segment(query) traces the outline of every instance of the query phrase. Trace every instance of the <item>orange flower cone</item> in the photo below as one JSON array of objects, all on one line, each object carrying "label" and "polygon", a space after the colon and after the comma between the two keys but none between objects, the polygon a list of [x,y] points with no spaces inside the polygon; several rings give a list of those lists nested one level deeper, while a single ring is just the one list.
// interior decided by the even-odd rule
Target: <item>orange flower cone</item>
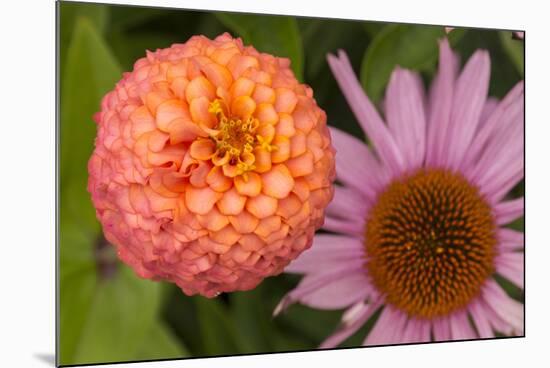
[{"label": "orange flower cone", "polygon": [[200,294],[211,298],[219,293],[254,288],[263,278],[280,273],[287,264],[311,245],[313,234],[323,223],[325,208],[333,196],[334,154],[326,124],[326,114],[317,106],[311,89],[296,80],[290,68],[290,60],[261,53],[226,33],[213,40],[196,35],[187,42],[146,54],[103,99],[100,112],[95,117],[98,127],[95,149],[89,162],[89,190],[106,238],[116,247],[119,257],[142,277],[175,282],[187,295]]}]

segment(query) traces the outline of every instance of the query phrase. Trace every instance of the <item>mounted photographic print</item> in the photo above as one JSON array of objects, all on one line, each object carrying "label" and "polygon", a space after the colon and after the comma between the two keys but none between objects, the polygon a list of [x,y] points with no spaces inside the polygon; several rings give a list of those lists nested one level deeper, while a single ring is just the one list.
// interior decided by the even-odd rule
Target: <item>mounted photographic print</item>
[{"label": "mounted photographic print", "polygon": [[498,338],[524,336],[524,32],[441,25],[424,25],[67,2],[58,2],[58,306],[58,366],[233,355]]}]

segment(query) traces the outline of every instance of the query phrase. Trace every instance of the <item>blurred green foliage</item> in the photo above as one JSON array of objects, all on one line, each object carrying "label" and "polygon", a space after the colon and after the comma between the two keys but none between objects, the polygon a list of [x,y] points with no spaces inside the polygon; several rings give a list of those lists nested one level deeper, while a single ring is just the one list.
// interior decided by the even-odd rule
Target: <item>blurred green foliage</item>
[{"label": "blurred green foliage", "polygon": [[[105,25],[106,7],[99,11],[92,6],[85,6],[93,10],[89,18],[83,9],[74,10],[71,5],[67,17],[62,14],[61,35],[68,34],[68,45],[60,48],[61,57],[65,57],[61,80],[61,101],[60,216],[60,364],[87,363],[138,359],[143,356],[143,347],[156,352],[154,357],[181,356],[185,351],[172,337],[157,317],[160,306],[160,284],[138,279],[129,268],[117,265],[115,274],[104,276],[99,267],[111,247],[100,247],[103,241],[87,189],[87,161],[93,149],[95,130],[92,116],[98,109],[98,104],[101,98],[121,76],[121,69],[118,62],[101,36],[101,25]],[[152,340],[150,334],[154,334],[160,338]],[[65,27],[71,27],[72,32],[67,31]],[[112,258],[103,262],[114,262]]]},{"label": "blurred green foliage", "polygon": [[509,32],[501,31],[499,34],[500,40],[505,51],[507,52],[510,59],[513,63],[521,77],[523,78],[524,74],[524,42],[518,42],[510,36]]},{"label": "blurred green foliage", "polygon": [[[140,279],[126,266],[119,262],[102,235],[87,190],[87,161],[91,153],[96,129],[92,117],[100,109],[100,99],[146,50],[166,47],[176,42],[184,42],[194,34],[203,34],[211,38],[228,31],[263,51],[290,58],[297,77],[314,88],[317,103],[327,111],[329,123],[362,138],[361,132],[326,63],[326,54],[342,49],[346,51],[366,90],[375,101],[380,100],[391,71],[395,65],[416,69],[429,78],[434,75],[437,59],[437,40],[444,35],[442,27],[386,24],[382,23],[190,11],[62,2],[58,4],[60,15],[59,46],[61,111],[60,116],[60,233],[59,256],[60,340],[59,363],[64,364],[80,364],[101,362],[313,349],[335,329],[341,316],[341,311],[319,311],[297,304],[275,319],[271,315],[279,300],[298,283],[299,277],[286,274],[267,279],[254,290],[223,295],[217,298],[187,297],[175,286]],[[449,36],[463,63],[474,50],[481,47],[489,49],[492,59],[491,95],[500,97],[523,76],[523,43],[512,39],[509,32],[456,29]],[[375,321],[375,316],[342,346],[358,346]],[[503,279],[502,283],[513,296],[521,300],[520,292]],[[523,231],[523,218],[509,226]],[[522,182],[513,192],[516,197],[524,194]]]},{"label": "blurred green foliage", "polygon": [[[374,103],[379,101],[390,77],[391,73],[396,66],[415,70],[433,72],[437,63],[438,51],[438,40],[445,36],[445,32],[442,27],[432,26],[408,25],[390,24],[381,32],[376,33],[371,45],[366,50],[361,67],[361,82],[368,95]],[[454,47],[466,31],[458,29],[452,32],[448,37]]]}]

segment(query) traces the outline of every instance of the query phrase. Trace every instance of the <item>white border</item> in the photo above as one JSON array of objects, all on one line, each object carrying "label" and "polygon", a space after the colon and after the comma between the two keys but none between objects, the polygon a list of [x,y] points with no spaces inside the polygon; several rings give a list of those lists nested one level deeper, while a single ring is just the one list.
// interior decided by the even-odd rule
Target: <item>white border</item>
[{"label": "white border", "polygon": [[[374,1],[340,0],[334,2],[283,0],[276,1],[218,0],[150,0],[146,1],[106,1],[112,3],[210,9],[387,21],[502,28],[526,30],[527,63],[526,67],[527,211],[526,221],[527,241],[526,338],[522,339],[328,351],[311,353],[273,354],[257,356],[199,359],[169,362],[111,365],[105,367],[244,367],[274,367],[300,365],[327,367],[345,364],[376,367],[385,366],[459,367],[489,365],[503,367],[517,367],[533,361],[538,367],[549,361],[546,349],[550,327],[550,307],[547,269],[550,258],[550,243],[547,221],[550,202],[549,157],[550,122],[547,108],[550,82],[547,70],[550,58],[548,45],[547,14],[543,1],[526,5],[518,1],[442,0],[419,1],[395,0]],[[54,4],[52,0],[3,2],[1,28],[1,125],[0,158],[1,162],[0,199],[1,230],[0,275],[2,296],[0,304],[1,366],[20,366],[29,367],[52,366],[39,357],[50,356],[54,353],[54,65]]]}]

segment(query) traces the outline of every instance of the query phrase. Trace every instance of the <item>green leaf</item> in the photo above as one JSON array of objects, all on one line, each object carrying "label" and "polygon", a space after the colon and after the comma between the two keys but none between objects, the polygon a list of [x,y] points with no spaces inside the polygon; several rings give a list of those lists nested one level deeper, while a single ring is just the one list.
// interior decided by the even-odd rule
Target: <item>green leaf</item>
[{"label": "green leaf", "polygon": [[[109,74],[118,73],[115,63],[107,52],[94,25],[88,18],[80,17],[74,24],[74,33],[68,49],[67,60],[62,74],[61,91],[61,122],[60,215],[59,273],[60,287],[60,355],[63,362],[67,363],[71,362],[97,285],[96,269],[93,251],[94,245],[99,235],[99,227],[89,195],[86,190],[87,174],[87,161],[92,149],[95,132],[95,125],[91,120],[91,114],[97,110],[101,94],[113,80],[105,80]],[[82,11],[93,8],[84,7]]]},{"label": "green leaf", "polygon": [[[361,22],[351,22],[343,20],[331,20],[311,18],[300,18],[298,22],[302,36],[303,44],[308,46],[305,50],[305,69],[304,73],[307,80],[313,82],[319,81],[319,79],[328,78],[333,78],[330,72],[327,73],[328,69],[328,65],[326,59],[328,53],[334,53],[339,49],[343,49],[349,53],[352,48],[358,44],[357,39],[364,37],[364,31]],[[331,91],[326,91],[322,88],[318,88],[314,90],[316,98],[321,94],[325,94]],[[361,46],[361,54],[365,48]]]},{"label": "green leaf", "polygon": [[523,79],[524,73],[524,41],[518,40],[512,38],[512,32],[508,31],[500,31],[499,35],[501,43],[508,56],[514,65]]},{"label": "green leaf", "polygon": [[[60,301],[60,360],[62,364],[78,364],[119,360],[137,360],[138,345],[145,337],[145,332],[153,322],[159,308],[161,284],[139,279],[130,269],[114,260],[116,271],[112,277],[102,279],[98,272],[94,247],[97,234],[93,236],[82,231],[78,223],[62,216],[60,227],[60,267],[59,271],[60,285],[59,293]],[[106,248],[114,252],[114,248]]]},{"label": "green leaf", "polygon": [[77,364],[135,360],[138,355],[139,349],[148,332],[154,324],[160,301],[160,285],[152,281],[139,279],[131,269],[121,265],[115,277],[110,279],[103,280],[98,285],[83,328],[77,347],[74,359]]},{"label": "green leaf", "polygon": [[524,218],[522,215],[522,217],[514,221],[508,225],[506,226],[514,230],[524,232]]},{"label": "green leaf", "polygon": [[230,295],[231,316],[239,328],[241,336],[246,345],[247,351],[251,353],[256,352],[267,352],[271,351],[273,347],[271,341],[274,332],[274,326],[271,320],[271,311],[268,309],[262,296],[262,285],[253,290],[245,292],[235,292]]},{"label": "green leaf", "polygon": [[209,299],[202,297],[195,297],[194,299],[197,309],[197,313],[204,350],[206,355],[222,355],[242,353],[247,352],[247,345],[243,338],[234,321],[230,318],[228,309],[223,305],[219,299]]},{"label": "green leaf", "polygon": [[67,216],[73,216],[84,226],[88,228],[96,228],[95,212],[91,204],[90,197],[86,190],[87,180],[87,162],[93,150],[96,125],[92,119],[93,114],[100,110],[100,102],[103,95],[114,87],[115,83],[121,76],[120,67],[101,37],[98,31],[91,21],[86,18],[80,18],[76,21],[73,37],[68,49],[66,66],[63,71],[61,84],[60,141],[60,186],[61,200],[65,206]]},{"label": "green leaf", "polygon": [[96,26],[86,17],[81,17],[76,20],[73,36],[67,51],[67,58],[61,81],[61,104],[60,213],[60,361],[64,364],[76,364],[122,360],[133,360],[137,358],[140,346],[154,322],[160,303],[160,285],[140,279],[127,267],[119,265],[116,273],[108,278],[100,278],[96,264],[96,245],[100,236],[100,230],[90,198],[86,190],[87,178],[87,163],[92,151],[96,128],[92,120],[92,114],[99,110],[101,97],[112,88],[121,75],[118,63],[102,39]]},{"label": "green leaf", "polygon": [[524,290],[511,281],[504,277],[499,274],[495,274],[494,277],[496,281],[506,292],[509,296],[518,301],[524,304]]},{"label": "green leaf", "polygon": [[[75,364],[74,356],[83,326],[86,322],[86,317],[90,308],[93,298],[94,291],[97,286],[97,279],[95,273],[95,265],[91,264],[90,267],[74,265],[71,266],[71,272],[62,273],[64,268],[69,267],[69,260],[61,258],[60,263],[59,314],[59,360],[61,364]],[[63,235],[64,228],[61,232]]]},{"label": "green leaf", "polygon": [[281,16],[273,16],[250,14],[222,13],[214,13],[223,24],[243,38],[244,44],[250,44],[260,51],[272,54],[279,57],[287,57],[291,59],[291,65],[296,77],[299,81],[303,81],[303,49],[297,22],[293,17]]},{"label": "green leaf", "polygon": [[321,310],[310,308],[301,304],[296,304],[291,306],[288,310],[276,317],[280,323],[284,326],[287,331],[292,331],[296,335],[301,335],[307,338],[311,342],[313,346],[317,346],[327,337],[334,332],[341,318],[342,311],[333,311]]},{"label": "green leaf", "polygon": [[109,6],[98,4],[91,4],[64,2],[58,2],[60,29],[60,59],[62,64],[64,63],[68,48],[77,20],[81,18],[85,18],[95,26],[99,33],[104,32],[109,18]]},{"label": "green leaf", "polygon": [[187,350],[177,339],[166,325],[160,321],[152,325],[149,329],[137,352],[135,359],[139,360],[160,359],[182,358],[190,356],[189,352]]},{"label": "green leaf", "polygon": [[[361,67],[361,82],[370,99],[374,102],[379,101],[387,84],[392,71],[398,65],[405,68],[420,70],[434,69],[438,54],[438,40],[445,36],[443,27],[430,26],[402,25],[393,24],[387,26],[375,36],[372,43],[366,50]],[[449,37],[452,44],[464,34],[463,28],[452,31]]]},{"label": "green leaf", "polygon": [[385,24],[381,22],[363,22],[363,28],[366,33],[372,38],[376,36],[385,26]]},{"label": "green leaf", "polygon": [[74,217],[68,216],[65,208],[65,202],[62,201],[60,211],[60,223],[59,227],[61,231],[59,235],[60,247],[59,261],[60,263],[59,274],[61,279],[72,277],[72,273],[80,273],[84,270],[92,274],[95,270],[93,242],[98,236],[98,231],[85,231]]},{"label": "green leaf", "polygon": [[[116,269],[113,276],[100,278],[94,252],[95,238],[81,231],[80,225],[73,221],[65,219],[60,225],[60,244],[61,248],[59,278],[60,276],[60,361],[64,364],[78,364],[122,360],[135,360],[139,351],[139,345],[154,321],[158,311],[161,299],[161,285],[151,281],[143,280],[136,276],[132,270],[114,260]],[[112,251],[114,259],[114,248],[106,248]]]},{"label": "green leaf", "polygon": [[167,13],[172,10],[164,9],[159,9],[144,7],[120,6],[112,6],[110,10],[110,27],[116,29],[128,29],[142,26],[148,22]]}]

